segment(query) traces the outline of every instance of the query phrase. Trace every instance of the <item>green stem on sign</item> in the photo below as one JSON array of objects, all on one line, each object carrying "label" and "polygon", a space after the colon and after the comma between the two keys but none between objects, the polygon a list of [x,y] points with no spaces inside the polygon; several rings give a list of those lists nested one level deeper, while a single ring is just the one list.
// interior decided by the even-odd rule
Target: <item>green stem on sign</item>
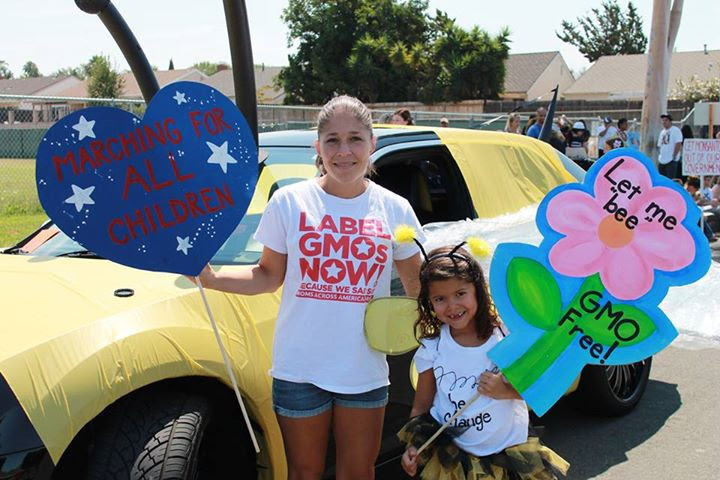
[{"label": "green stem on sign", "polygon": [[[567,348],[581,330],[572,328],[583,319],[575,317],[573,320],[559,321],[556,329],[545,332],[525,353],[504,369],[503,373],[519,393],[523,392],[539,379]],[[568,311],[576,305],[583,294],[590,290],[605,290],[596,274],[586,279],[566,309],[562,318],[566,316]]]},{"label": "green stem on sign", "polygon": [[552,331],[546,332],[533,344],[531,348],[509,366],[503,373],[506,377],[521,394],[524,391],[536,381],[555,361],[560,355],[571,343],[575,335],[569,335],[567,331],[560,328],[558,328]]}]

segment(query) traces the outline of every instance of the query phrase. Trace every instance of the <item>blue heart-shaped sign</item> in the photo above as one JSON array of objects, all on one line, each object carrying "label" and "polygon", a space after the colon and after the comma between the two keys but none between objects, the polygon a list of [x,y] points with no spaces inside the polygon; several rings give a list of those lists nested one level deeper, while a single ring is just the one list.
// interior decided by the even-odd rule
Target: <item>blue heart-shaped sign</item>
[{"label": "blue heart-shaped sign", "polygon": [[148,270],[197,275],[234,230],[246,211],[254,190],[258,172],[256,143],[245,119],[235,105],[220,92],[206,85],[192,82],[176,82],[160,90],[149,103],[143,120],[121,109],[105,107],[83,109],[66,116],[49,129],[40,144],[37,156],[36,176],[39,198],[44,209],[61,230],[88,249],[117,263]]}]

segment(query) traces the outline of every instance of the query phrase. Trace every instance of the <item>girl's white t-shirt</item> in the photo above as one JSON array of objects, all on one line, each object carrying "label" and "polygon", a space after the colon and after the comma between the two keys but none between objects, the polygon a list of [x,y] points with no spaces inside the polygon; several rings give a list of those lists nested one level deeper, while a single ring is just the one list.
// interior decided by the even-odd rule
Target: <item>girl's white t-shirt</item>
[{"label": "girl's white t-shirt", "polygon": [[[431,339],[423,339],[414,357],[415,364],[418,372],[423,372],[433,368],[437,389],[430,412],[433,418],[442,425],[448,421],[455,412],[467,404],[477,391],[479,377],[484,371],[499,372],[497,367],[486,355],[502,338],[502,333],[496,328],[490,338],[482,345],[474,347],[464,347],[454,341],[447,325],[442,325],[439,337]],[[521,400],[498,400],[482,395],[453,421],[451,434],[460,434],[453,439],[458,447],[467,452],[477,456],[483,456],[497,453],[508,447],[526,442],[528,437],[528,411],[525,402]]]},{"label": "girl's white t-shirt", "polygon": [[274,193],[261,219],[255,239],[266,247],[288,256],[280,308],[276,324],[273,346],[271,375],[275,378],[292,382],[311,383],[326,390],[341,393],[361,393],[388,385],[388,366],[384,355],[370,348],[365,338],[363,324],[366,304],[374,297],[389,296],[393,260],[404,260],[420,251],[414,242],[399,244],[392,241],[392,234],[397,225],[406,224],[415,228],[419,241],[423,240],[421,227],[408,201],[371,181],[363,194],[350,200],[327,194],[314,178],[284,187]]}]

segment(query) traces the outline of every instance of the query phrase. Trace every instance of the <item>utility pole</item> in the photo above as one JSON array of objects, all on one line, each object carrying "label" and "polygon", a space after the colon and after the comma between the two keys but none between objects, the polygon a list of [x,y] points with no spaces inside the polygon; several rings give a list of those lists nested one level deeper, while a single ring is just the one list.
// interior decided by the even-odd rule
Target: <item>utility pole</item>
[{"label": "utility pole", "polygon": [[679,28],[684,0],[674,0],[671,7],[671,0],[654,0],[651,26],[644,97],[642,112],[641,134],[642,150],[657,164],[658,157],[657,140],[660,130],[660,115],[664,113],[667,108],[667,93],[671,56]]}]

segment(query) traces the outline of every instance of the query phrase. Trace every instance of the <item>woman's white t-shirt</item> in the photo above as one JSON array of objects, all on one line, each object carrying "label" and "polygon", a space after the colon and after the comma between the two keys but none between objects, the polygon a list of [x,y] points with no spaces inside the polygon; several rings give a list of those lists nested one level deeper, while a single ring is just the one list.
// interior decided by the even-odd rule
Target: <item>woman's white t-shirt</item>
[{"label": "woman's white t-shirt", "polygon": [[[437,389],[430,412],[433,418],[441,424],[446,423],[455,412],[467,404],[477,391],[479,376],[486,371],[497,373],[498,369],[486,355],[502,338],[502,333],[496,328],[490,338],[482,345],[474,347],[464,347],[454,341],[447,325],[442,325],[439,337],[431,339],[423,339],[414,357],[415,364],[418,372],[423,372],[433,368]],[[525,402],[521,400],[498,400],[485,396],[481,396],[453,421],[452,427],[459,435],[453,439],[458,447],[467,452],[477,456],[484,456],[499,452],[508,447],[526,442],[528,437],[528,411]]]},{"label": "woman's white t-shirt", "polygon": [[363,321],[366,304],[374,297],[389,296],[393,260],[403,260],[420,252],[415,243],[398,244],[392,241],[392,233],[398,225],[405,224],[414,227],[421,242],[422,230],[407,200],[372,182],[361,196],[349,199],[339,198],[324,191],[315,178],[284,187],[276,191],[270,200],[255,235],[256,240],[268,248],[288,256],[281,303],[275,329],[271,375],[275,378],[288,381],[313,384],[326,390],[341,393],[361,393],[388,385],[388,367],[384,355],[370,348],[364,336]]}]

